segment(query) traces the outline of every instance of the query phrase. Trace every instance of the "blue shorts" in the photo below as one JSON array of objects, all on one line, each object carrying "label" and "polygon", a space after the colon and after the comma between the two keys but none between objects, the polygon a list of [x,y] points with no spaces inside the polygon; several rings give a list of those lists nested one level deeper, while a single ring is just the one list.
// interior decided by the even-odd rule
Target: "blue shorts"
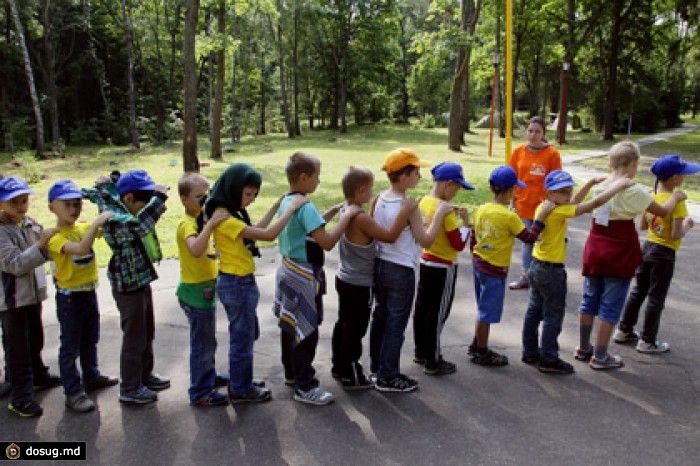
[{"label": "blue shorts", "polygon": [[476,296],[479,322],[491,324],[499,323],[502,317],[506,284],[506,278],[497,278],[480,271],[475,268],[473,269],[475,292]]},{"label": "blue shorts", "polygon": [[597,276],[585,276],[584,281],[583,298],[579,308],[579,313],[590,315],[597,316],[601,319],[614,325],[618,323],[624,306],[632,278],[621,278]]}]

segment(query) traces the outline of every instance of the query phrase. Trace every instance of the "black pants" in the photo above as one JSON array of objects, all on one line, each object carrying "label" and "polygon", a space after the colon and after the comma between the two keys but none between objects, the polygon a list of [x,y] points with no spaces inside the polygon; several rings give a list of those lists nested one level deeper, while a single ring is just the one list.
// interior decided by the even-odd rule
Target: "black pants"
[{"label": "black pants", "polygon": [[421,263],[420,268],[420,274],[413,323],[415,347],[415,355],[419,358],[425,358],[427,364],[435,364],[441,357],[440,337],[444,324],[449,316],[453,300],[457,273],[457,265],[453,264],[445,268],[429,266]]},{"label": "black pants", "polygon": [[636,271],[635,282],[626,302],[619,325],[619,329],[624,332],[632,332],[638,320],[640,310],[643,303],[647,299],[643,326],[640,336],[643,341],[651,343],[656,342],[662,312],[675,268],[675,250],[658,244],[646,241],[643,248],[643,261]]},{"label": "black pants", "polygon": [[124,293],[113,292],[113,296],[120,314],[120,321],[123,335],[120,362],[121,382],[121,392],[128,392],[142,387],[151,375],[154,366],[153,345],[155,326],[151,287],[148,285],[136,291]]},{"label": "black pants", "polygon": [[16,404],[22,403],[34,400],[33,385],[48,377],[48,368],[44,365],[41,354],[44,344],[44,335],[41,317],[42,308],[41,303],[7,310],[0,312],[5,342],[5,354],[8,376],[12,390],[11,401]]},{"label": "black pants", "polygon": [[371,312],[372,300],[372,287],[358,286],[347,283],[336,277],[336,287],[339,302],[338,313],[338,320],[334,327],[332,338],[332,355],[333,371],[338,373],[343,377],[350,377],[351,363],[359,361],[362,354],[362,341],[367,331]]},{"label": "black pants", "polygon": [[286,379],[294,379],[296,388],[303,391],[307,391],[319,386],[319,382],[315,376],[315,370],[312,365],[315,355],[319,337],[318,329],[309,335],[295,346],[293,346],[294,336],[287,333],[281,330],[281,345],[282,361],[284,368]]}]

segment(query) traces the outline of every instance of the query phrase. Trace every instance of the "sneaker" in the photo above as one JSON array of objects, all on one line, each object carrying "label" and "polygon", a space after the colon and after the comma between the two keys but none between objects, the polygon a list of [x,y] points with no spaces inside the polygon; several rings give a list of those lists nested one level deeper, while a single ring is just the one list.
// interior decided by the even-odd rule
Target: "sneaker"
[{"label": "sneaker", "polygon": [[58,387],[62,385],[62,379],[58,376],[47,373],[46,376],[40,379],[37,379],[34,381],[33,388],[35,391],[39,391],[52,388]]},{"label": "sneaker", "polygon": [[512,290],[528,289],[530,286],[528,277],[525,275],[521,275],[519,279],[515,281],[509,283],[508,287]]},{"label": "sneaker", "polygon": [[228,385],[229,379],[228,375],[220,375],[218,374],[215,376],[214,387],[227,387]]},{"label": "sneaker", "polygon": [[152,373],[144,383],[144,386],[148,387],[151,391],[161,391],[167,389],[171,387],[170,379],[161,375],[156,373]]},{"label": "sneaker", "polygon": [[376,373],[370,373],[368,377],[368,380],[375,386],[378,379],[378,377]]},{"label": "sneaker", "polygon": [[590,361],[593,356],[593,350],[594,349],[590,348],[586,350],[580,348],[576,348],[575,352],[573,354],[574,358],[579,361],[586,362],[590,362]]},{"label": "sneaker", "polygon": [[113,376],[101,375],[96,378],[90,381],[84,383],[84,387],[86,391],[90,391],[111,386],[117,385],[119,382],[119,378]]},{"label": "sneaker", "polygon": [[574,373],[574,369],[572,365],[564,361],[559,358],[552,360],[539,360],[538,370],[544,373],[565,374],[569,374]]},{"label": "sneaker", "polygon": [[365,375],[362,365],[358,362],[353,362],[351,365],[351,370],[349,376],[341,378],[342,387],[346,390],[359,390],[372,388],[374,384],[369,381]]},{"label": "sneaker", "polygon": [[493,366],[495,367],[508,365],[508,360],[507,356],[497,353],[489,349],[486,353],[482,354],[476,354],[471,358],[471,362],[479,365],[486,366]]},{"label": "sneaker", "polygon": [[203,398],[198,401],[189,403],[193,406],[206,407],[212,407],[227,406],[229,403],[228,397],[225,395],[213,389],[207,396]]},{"label": "sneaker", "polygon": [[376,389],[381,392],[394,392],[401,393],[410,392],[416,390],[418,386],[418,382],[402,374],[398,375],[388,379],[378,379],[375,385]]},{"label": "sneaker", "polygon": [[0,382],[0,398],[7,396],[11,391],[11,386],[9,383],[5,382]]},{"label": "sneaker", "polygon": [[520,360],[524,363],[530,365],[535,365],[539,363],[540,361],[540,356],[537,354],[525,354],[524,352]]},{"label": "sneaker", "polygon": [[296,401],[303,403],[314,405],[326,405],[332,403],[334,400],[334,395],[331,393],[323,389],[319,386],[306,391],[296,389],[293,398]]},{"label": "sneaker", "polygon": [[477,354],[477,346],[475,343],[471,343],[468,347],[468,356],[473,356]]},{"label": "sneaker", "polygon": [[119,398],[119,402],[127,404],[146,404],[154,402],[158,399],[157,395],[154,391],[147,387],[140,387],[140,388],[120,393]]},{"label": "sneaker", "polygon": [[292,387],[296,385],[295,379],[293,378],[285,378],[284,383],[287,387],[288,386]]},{"label": "sneaker", "polygon": [[340,380],[341,378],[341,374],[334,366],[331,370],[331,375],[333,379]]},{"label": "sneaker", "polygon": [[228,396],[229,400],[232,404],[247,403],[254,403],[265,402],[270,401],[272,397],[270,389],[253,386],[253,390],[249,393],[244,395],[240,395],[229,392]]},{"label": "sneaker", "polygon": [[83,413],[91,411],[95,409],[96,405],[94,401],[88,397],[86,393],[82,392],[74,395],[70,395],[66,396],[66,401],[65,403],[67,407],[74,411]]},{"label": "sneaker", "polygon": [[414,356],[413,361],[415,363],[421,365],[425,365],[427,361],[426,358],[418,356]]},{"label": "sneaker", "polygon": [[435,364],[426,363],[424,371],[425,374],[434,376],[441,375],[447,375],[456,372],[456,365],[453,363],[440,358]]},{"label": "sneaker", "polygon": [[638,352],[648,354],[655,354],[668,352],[670,350],[670,346],[667,342],[656,341],[651,343],[640,340],[637,344],[636,349]]},{"label": "sneaker", "polygon": [[598,370],[615,369],[623,367],[624,365],[622,358],[618,355],[607,354],[605,358],[601,359],[598,359],[593,356],[590,360],[589,366],[593,369]]},{"label": "sneaker", "polygon": [[617,328],[613,336],[613,342],[620,344],[625,344],[636,343],[639,339],[639,334],[635,331],[629,332],[625,332]]},{"label": "sneaker", "polygon": [[21,403],[16,403],[10,402],[7,406],[10,411],[22,417],[35,417],[43,415],[43,409],[36,401],[32,400],[27,402]]}]

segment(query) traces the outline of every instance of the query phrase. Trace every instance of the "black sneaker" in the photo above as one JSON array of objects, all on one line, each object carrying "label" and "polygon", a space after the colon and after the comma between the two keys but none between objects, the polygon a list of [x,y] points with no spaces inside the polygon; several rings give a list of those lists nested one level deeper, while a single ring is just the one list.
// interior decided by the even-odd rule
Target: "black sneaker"
[{"label": "black sneaker", "polygon": [[254,386],[252,391],[249,394],[241,395],[234,394],[230,392],[228,393],[229,400],[232,404],[247,403],[253,403],[266,402],[271,400],[271,391],[266,388],[262,388]]},{"label": "black sneaker", "polygon": [[473,356],[477,354],[478,353],[477,349],[477,345],[475,343],[471,343],[468,347],[468,354],[469,356]]},{"label": "black sneaker", "polygon": [[456,365],[453,363],[440,358],[436,363],[426,363],[424,371],[425,374],[430,375],[436,376],[441,375],[447,375],[456,372]]},{"label": "black sneaker", "polygon": [[218,374],[215,376],[214,387],[224,387],[228,386],[229,378],[227,375],[218,375]]},{"label": "black sneaker", "polygon": [[378,379],[375,385],[376,389],[381,392],[411,392],[418,388],[418,382],[402,374],[398,375],[388,379]]},{"label": "black sneaker", "polygon": [[48,389],[58,387],[62,385],[62,379],[58,376],[47,373],[46,376],[34,380],[33,388],[35,391],[39,391]]},{"label": "black sneaker", "polygon": [[169,378],[160,375],[156,373],[152,373],[144,383],[145,386],[154,391],[161,391],[170,388],[171,384]]},{"label": "black sneaker", "polygon": [[530,365],[534,365],[539,363],[540,361],[540,356],[535,354],[523,354],[521,360],[524,363]]},{"label": "black sneaker", "polygon": [[341,378],[342,387],[346,390],[358,390],[373,388],[373,383],[370,382],[365,375],[362,365],[358,362],[353,362],[351,365],[351,370],[348,376]]},{"label": "black sneaker", "polygon": [[191,406],[206,407],[214,407],[227,406],[229,403],[228,397],[225,395],[213,389],[207,396],[195,402],[191,402]]},{"label": "black sneaker", "polygon": [[140,387],[140,388],[120,393],[119,400],[121,403],[130,404],[146,404],[151,403],[157,401],[157,394],[152,390],[146,387]]},{"label": "black sneaker", "polygon": [[27,402],[20,403],[16,403],[10,402],[7,406],[10,411],[22,417],[35,417],[43,415],[43,409],[36,401],[32,400]]},{"label": "black sneaker", "polygon": [[502,355],[491,350],[489,350],[483,354],[476,354],[471,358],[471,362],[479,365],[486,366],[491,366],[496,367],[508,365],[508,358],[504,355]]},{"label": "black sneaker", "polygon": [[86,391],[90,391],[108,387],[116,385],[119,383],[119,378],[113,376],[101,375],[96,378],[92,380],[88,381],[84,383],[84,387]]},{"label": "black sneaker", "polygon": [[574,373],[574,369],[572,365],[564,361],[559,358],[552,360],[540,360],[538,367],[538,371],[545,373],[568,374]]},{"label": "black sneaker", "polygon": [[11,385],[7,382],[0,382],[0,398],[7,396],[11,391]]}]

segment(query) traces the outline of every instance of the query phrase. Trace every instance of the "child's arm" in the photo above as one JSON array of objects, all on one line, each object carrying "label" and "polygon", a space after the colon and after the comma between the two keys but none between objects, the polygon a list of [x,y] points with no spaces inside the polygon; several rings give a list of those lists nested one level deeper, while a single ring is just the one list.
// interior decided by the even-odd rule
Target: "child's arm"
[{"label": "child's arm", "polygon": [[246,238],[254,240],[273,241],[280,233],[298,209],[309,201],[305,196],[300,195],[296,195],[292,200],[282,216],[273,225],[268,228],[261,228],[257,226],[247,226],[241,231],[240,236]]},{"label": "child's arm", "polygon": [[310,234],[317,244],[326,251],[330,251],[335,245],[347,227],[352,218],[363,211],[360,206],[353,205],[348,207],[340,218],[334,229],[329,232],[325,230],[324,226],[319,227],[312,231]]},{"label": "child's arm", "polygon": [[277,199],[266,213],[256,222],[254,226],[258,228],[267,228],[277,212],[282,201],[282,200],[287,194],[283,194]]},{"label": "child's arm", "polygon": [[412,231],[416,240],[421,247],[426,248],[430,247],[434,241],[440,228],[444,216],[451,211],[452,207],[448,202],[441,201],[438,206],[429,228],[426,230],[423,224],[420,210],[417,210],[412,213],[410,217],[410,222]]},{"label": "child's arm", "polygon": [[103,229],[108,231],[110,235],[118,241],[131,241],[133,233],[142,238],[150,233],[161,216],[166,210],[167,191],[169,187],[162,185],[156,185],[155,191],[154,195],[146,206],[138,212],[135,218],[124,219],[122,215],[118,215],[106,221]]},{"label": "child's arm", "polygon": [[516,237],[523,242],[529,244],[533,244],[537,239],[545,226],[544,221],[549,214],[556,208],[556,204],[546,199],[542,204],[537,216],[534,220],[533,225],[531,229],[524,228]]},{"label": "child's arm", "polygon": [[56,229],[51,228],[42,230],[38,241],[28,248],[22,251],[10,238],[0,236],[0,270],[7,273],[17,276],[24,275],[32,271],[37,267],[47,261],[48,253],[44,252],[50,238],[57,233]]},{"label": "child's arm", "polygon": [[646,213],[643,213],[640,219],[640,226],[639,224],[640,230],[648,230],[649,228],[649,224],[647,218]]},{"label": "child's arm", "polygon": [[688,231],[694,227],[694,220],[690,217],[684,217],[682,218],[676,218],[672,220],[671,237],[674,240],[679,240],[684,238]]},{"label": "child's arm", "polygon": [[687,199],[686,194],[682,191],[674,191],[668,199],[663,205],[660,205],[654,201],[648,206],[646,210],[651,213],[658,216],[663,217],[670,215],[673,211],[676,205],[679,201]]},{"label": "child's arm", "polygon": [[189,253],[194,257],[199,259],[207,250],[209,246],[209,240],[214,229],[226,219],[230,217],[230,213],[225,209],[216,209],[211,218],[207,221],[199,235],[190,236],[184,240]]},{"label": "child's arm", "polygon": [[385,243],[393,243],[397,239],[401,232],[405,227],[412,212],[417,208],[418,204],[414,199],[406,198],[402,200],[400,210],[394,221],[393,225],[388,229],[384,228],[374,220],[374,218],[364,212],[359,214],[354,220],[361,231],[369,237]]},{"label": "child's arm", "polygon": [[603,177],[599,177],[597,178],[593,178],[588,181],[584,186],[573,195],[571,202],[573,204],[580,204],[586,197],[593,186],[602,182],[607,178]]},{"label": "child's arm", "polygon": [[[599,207],[607,202],[616,194],[622,190],[627,188],[635,184],[635,182],[628,178],[620,178],[612,183],[609,188],[597,196],[592,200],[578,204],[575,211],[575,216],[577,216],[590,212],[596,208]],[[581,190],[585,189],[585,187]]]},{"label": "child's arm", "polygon": [[73,242],[68,242],[63,246],[62,251],[63,253],[79,255],[84,255],[90,252],[100,227],[110,218],[114,216],[114,212],[108,211],[104,211],[97,217],[88,229],[79,243]]},{"label": "child's arm", "polygon": [[343,206],[345,202],[342,202],[335,205],[330,208],[325,212],[322,214],[322,218],[327,222],[330,222],[340,210]]}]

